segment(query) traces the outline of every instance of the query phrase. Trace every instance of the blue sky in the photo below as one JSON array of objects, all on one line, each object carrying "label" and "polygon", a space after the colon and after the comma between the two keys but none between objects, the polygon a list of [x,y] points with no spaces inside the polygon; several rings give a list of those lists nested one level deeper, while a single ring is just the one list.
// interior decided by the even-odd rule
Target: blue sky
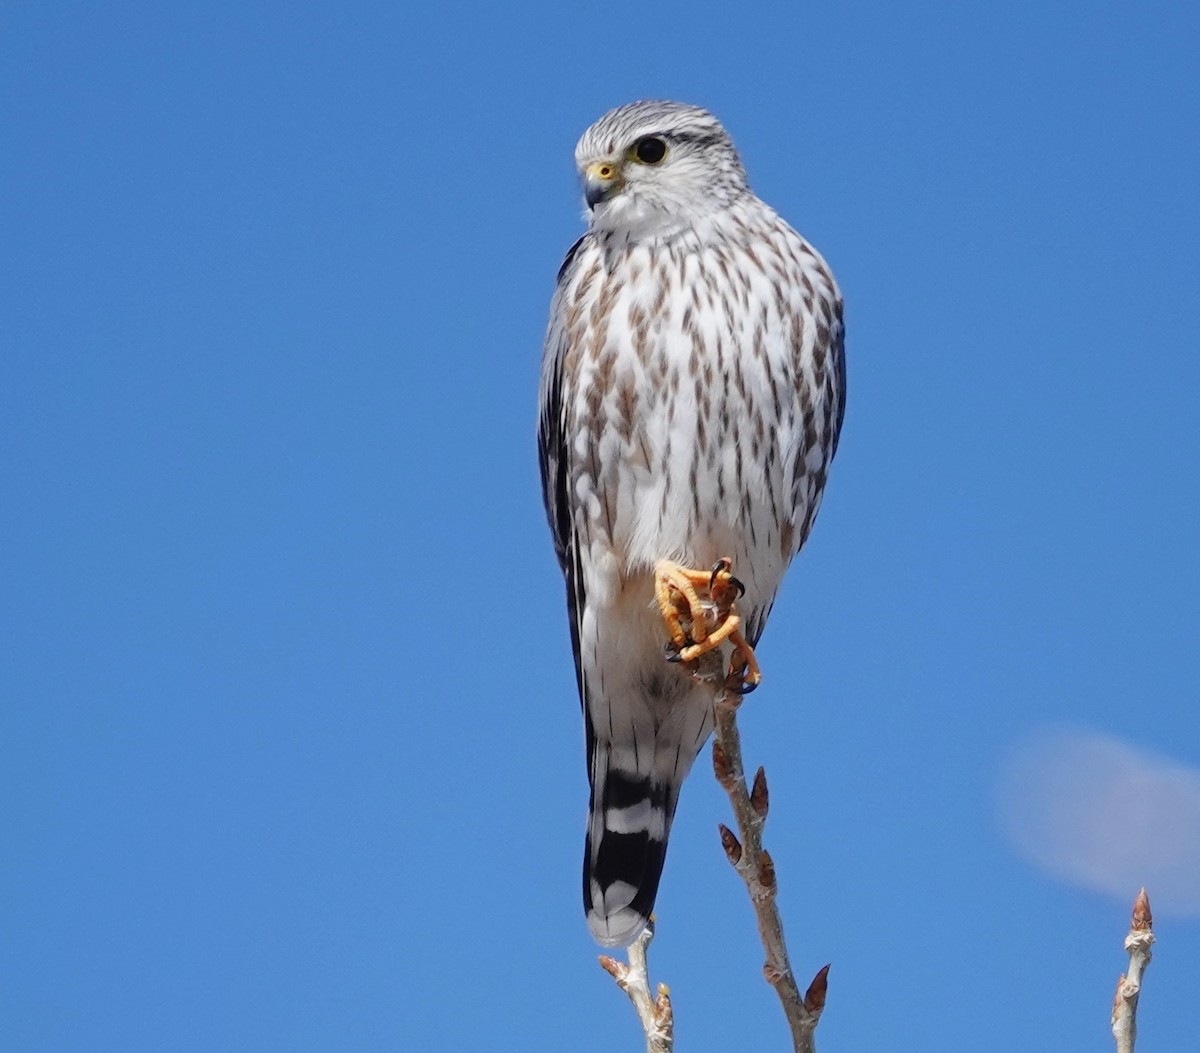
[{"label": "blue sky", "polygon": [[[604,1050],[639,1047],[632,1010],[595,963],[577,892],[587,784],[560,584],[539,504],[533,437],[540,344],[556,267],[583,224],[571,153],[578,134],[606,108],[641,96],[678,98],[713,108],[738,142],[755,188],[826,254],[846,293],[850,396],[843,441],[816,531],[789,578],[760,651],[767,678],[741,718],[749,764],[766,764],[774,802],[767,833],[797,971],[833,962],[822,1049],[1011,1049],[1103,1049],[1131,899],[1148,880],[1160,941],[1141,1006],[1145,1049],[1191,1048],[1200,975],[1200,792],[1197,334],[1200,15],[1186,4],[784,4],[739,9],[713,3],[408,7],[349,3],[9,4],[0,18],[0,378],[0,781],[3,847],[0,970],[9,1047],[26,1051],[387,1049]],[[784,1047],[744,894],[715,838],[728,807],[701,760],[684,793],[662,890],[652,973],[672,986],[683,1050]]]}]

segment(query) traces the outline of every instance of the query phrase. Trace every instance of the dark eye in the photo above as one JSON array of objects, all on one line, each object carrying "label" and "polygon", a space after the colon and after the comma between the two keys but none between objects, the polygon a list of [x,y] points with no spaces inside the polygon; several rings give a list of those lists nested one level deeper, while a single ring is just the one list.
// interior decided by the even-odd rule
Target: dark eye
[{"label": "dark eye", "polygon": [[635,145],[633,151],[635,158],[644,164],[653,165],[660,163],[666,155],[667,147],[663,139],[656,137],[647,137],[638,141]]}]

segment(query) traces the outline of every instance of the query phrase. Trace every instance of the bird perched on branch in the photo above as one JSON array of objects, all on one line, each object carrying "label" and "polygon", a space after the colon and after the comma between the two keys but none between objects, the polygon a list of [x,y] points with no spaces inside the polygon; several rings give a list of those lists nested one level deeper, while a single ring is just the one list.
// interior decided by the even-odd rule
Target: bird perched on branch
[{"label": "bird perched on branch", "polygon": [[[545,505],[566,587],[579,694],[584,714],[591,799],[584,858],[583,897],[591,933],[604,946],[627,945],[642,931],[654,904],[681,784],[713,726],[713,691],[688,673],[705,646],[696,627],[670,627],[670,598],[704,582],[737,587],[741,617],[720,644],[745,673],[747,690],[758,680],[751,649],[762,631],[784,572],[809,535],[839,438],[845,403],[842,303],[835,281],[821,256],[750,190],[742,163],[727,132],[710,112],[677,102],[639,101],[608,112],[584,133],[575,150],[590,225],[562,263],[551,308],[540,386],[539,454]],[[741,581],[731,578],[724,557],[731,557]]]}]

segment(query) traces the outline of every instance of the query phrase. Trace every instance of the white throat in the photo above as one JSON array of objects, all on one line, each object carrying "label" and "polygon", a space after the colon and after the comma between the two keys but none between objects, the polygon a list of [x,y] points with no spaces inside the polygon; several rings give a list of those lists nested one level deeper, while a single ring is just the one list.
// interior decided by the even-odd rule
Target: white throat
[{"label": "white throat", "polygon": [[587,216],[590,227],[594,232],[621,236],[631,242],[641,242],[673,237],[693,227],[698,219],[708,218],[694,210],[669,210],[648,202],[634,194],[621,193],[607,201],[599,203]]}]

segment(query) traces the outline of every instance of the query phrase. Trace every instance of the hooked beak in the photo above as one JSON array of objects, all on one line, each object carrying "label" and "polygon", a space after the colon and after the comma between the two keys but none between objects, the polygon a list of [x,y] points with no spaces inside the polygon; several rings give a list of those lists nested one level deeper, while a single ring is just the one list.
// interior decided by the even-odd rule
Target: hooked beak
[{"label": "hooked beak", "polygon": [[600,161],[588,165],[584,173],[584,195],[589,209],[593,209],[600,203],[608,200],[619,191],[623,183],[619,166],[613,161]]}]

